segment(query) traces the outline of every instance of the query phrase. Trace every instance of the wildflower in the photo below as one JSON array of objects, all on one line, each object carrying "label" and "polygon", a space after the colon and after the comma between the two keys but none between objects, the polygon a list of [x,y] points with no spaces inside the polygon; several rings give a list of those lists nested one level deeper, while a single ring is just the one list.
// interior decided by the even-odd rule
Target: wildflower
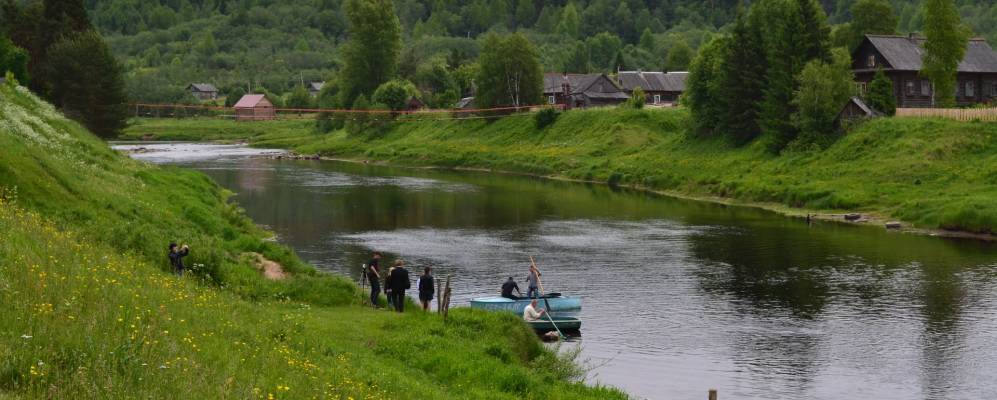
[{"label": "wildflower", "polygon": [[24,334],[20,337],[23,339],[24,339],[28,340],[33,338],[33,336],[25,334]]}]

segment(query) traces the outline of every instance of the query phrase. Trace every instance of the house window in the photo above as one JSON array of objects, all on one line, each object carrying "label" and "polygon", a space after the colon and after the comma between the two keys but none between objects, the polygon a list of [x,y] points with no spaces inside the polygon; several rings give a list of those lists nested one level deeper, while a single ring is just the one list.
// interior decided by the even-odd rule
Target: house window
[{"label": "house window", "polygon": [[875,55],[869,55],[867,58],[867,67],[868,67],[872,68],[876,66],[876,60]]},{"label": "house window", "polygon": [[856,82],[857,89],[861,95],[862,93],[863,95],[867,93],[867,85],[869,85],[865,82]]},{"label": "house window", "polygon": [[548,99],[548,103],[551,104],[555,104],[555,96],[549,96]]},{"label": "house window", "polygon": [[991,96],[993,97],[997,97],[997,82],[991,82]]},{"label": "house window", "polygon": [[975,97],[975,82],[971,81],[967,81],[965,84],[965,96],[968,97]]},{"label": "house window", "polygon": [[928,80],[921,80],[921,95],[925,96],[929,96],[931,93],[931,82]]},{"label": "house window", "polygon": [[914,95],[915,93],[915,83],[913,80],[910,80],[906,81],[906,94],[909,95]]},{"label": "house window", "polygon": [[653,104],[660,104],[661,100],[661,95],[657,94],[656,93],[653,97]]}]

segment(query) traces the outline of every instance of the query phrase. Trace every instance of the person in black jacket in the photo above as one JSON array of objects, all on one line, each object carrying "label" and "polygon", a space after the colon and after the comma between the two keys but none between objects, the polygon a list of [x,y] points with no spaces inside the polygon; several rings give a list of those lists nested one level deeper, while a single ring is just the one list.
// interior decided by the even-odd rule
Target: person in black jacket
[{"label": "person in black jacket", "polygon": [[424,274],[420,276],[418,283],[419,298],[422,304],[424,312],[428,310],[430,303],[433,298],[434,290],[435,290],[434,279],[431,274],[431,268],[428,266],[424,268]]},{"label": "person in black jacket", "polygon": [[391,290],[392,302],[397,312],[403,312],[405,296],[405,291],[411,287],[411,283],[407,269],[404,266],[404,261],[400,259],[396,260],[389,274],[388,280],[389,280],[388,286]]},{"label": "person in black jacket", "polygon": [[371,286],[370,299],[371,305],[374,307],[380,307],[378,304],[378,299],[381,288],[380,284],[379,261],[381,257],[381,252],[375,251],[367,267],[367,278]]},{"label": "person in black jacket", "polygon": [[185,269],[182,258],[189,254],[189,247],[185,244],[179,247],[176,243],[170,243],[168,256],[170,263],[173,268],[175,273],[180,277],[182,277]]}]

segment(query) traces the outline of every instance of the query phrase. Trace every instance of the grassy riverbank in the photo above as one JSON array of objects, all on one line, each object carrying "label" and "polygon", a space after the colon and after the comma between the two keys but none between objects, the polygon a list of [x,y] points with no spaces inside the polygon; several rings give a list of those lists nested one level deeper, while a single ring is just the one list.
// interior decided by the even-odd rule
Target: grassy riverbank
[{"label": "grassy riverbank", "polygon": [[[514,397],[576,399],[625,398],[620,392],[573,383],[579,368],[544,348],[517,317],[455,309],[449,322],[421,312],[398,314],[356,306],[356,287],[344,278],[317,272],[285,248],[267,240],[268,233],[254,226],[228,199],[228,194],[200,173],[148,165],[122,156],[27,92],[0,85],[0,308],[0,398],[269,398],[398,398],[429,399]],[[166,272],[166,244],[173,239],[193,244],[188,263],[197,266],[194,274],[180,280]],[[280,262],[291,276],[281,282],[264,279],[246,253],[252,252]]]},{"label": "grassy riverbank", "polygon": [[681,109],[643,110],[610,109],[573,111],[562,114],[554,124],[541,131],[535,128],[530,117],[516,116],[494,121],[421,121],[397,123],[383,134],[370,138],[338,132],[326,135],[315,134],[301,121],[273,121],[238,134],[238,123],[214,120],[140,120],[127,131],[134,137],[148,132],[163,138],[179,138],[192,132],[226,131],[226,138],[242,137],[259,146],[275,146],[332,157],[384,161],[401,165],[481,168],[631,185],[688,196],[716,198],[822,212],[858,211],[909,222],[920,228],[936,228],[988,233],[997,228],[997,124],[989,123],[890,118],[863,123],[825,151],[799,152],[775,156],[767,154],[761,142],[737,149],[720,140],[690,137],[686,132],[688,113]]}]

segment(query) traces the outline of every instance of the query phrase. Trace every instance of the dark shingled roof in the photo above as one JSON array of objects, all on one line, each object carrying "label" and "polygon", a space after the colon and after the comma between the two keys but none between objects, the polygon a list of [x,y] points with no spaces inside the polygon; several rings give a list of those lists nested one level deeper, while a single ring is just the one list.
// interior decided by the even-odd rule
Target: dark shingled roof
[{"label": "dark shingled roof", "polygon": [[193,83],[188,86],[188,89],[192,88],[197,91],[202,92],[218,92],[218,89],[211,84],[205,83]]},{"label": "dark shingled roof", "polygon": [[325,83],[326,82],[322,81],[320,82],[311,82],[310,81],[308,90],[311,91],[321,91]]},{"label": "dark shingled roof", "polygon": [[643,91],[662,92],[685,92],[685,83],[688,73],[683,71],[666,72],[620,71],[617,76],[618,81],[621,87],[627,91],[633,91],[636,87],[640,87]]},{"label": "dark shingled roof", "polygon": [[[922,37],[916,37],[885,35],[866,35],[866,39],[876,48],[894,70],[907,71],[919,71],[923,68],[922,59],[924,52],[923,45],[926,39]],[[969,39],[963,61],[959,64],[958,72],[988,73],[997,73],[997,55],[986,41],[980,38]]]},{"label": "dark shingled roof", "polygon": [[[616,82],[600,73],[594,74],[572,74],[546,73],[544,76],[544,95],[551,95],[562,92],[562,84],[566,82],[570,84],[570,94],[584,94],[590,98],[611,99],[626,99],[630,97],[618,87]],[[601,79],[605,79],[612,87],[608,92],[606,88],[601,86],[597,89],[593,89]]]}]

